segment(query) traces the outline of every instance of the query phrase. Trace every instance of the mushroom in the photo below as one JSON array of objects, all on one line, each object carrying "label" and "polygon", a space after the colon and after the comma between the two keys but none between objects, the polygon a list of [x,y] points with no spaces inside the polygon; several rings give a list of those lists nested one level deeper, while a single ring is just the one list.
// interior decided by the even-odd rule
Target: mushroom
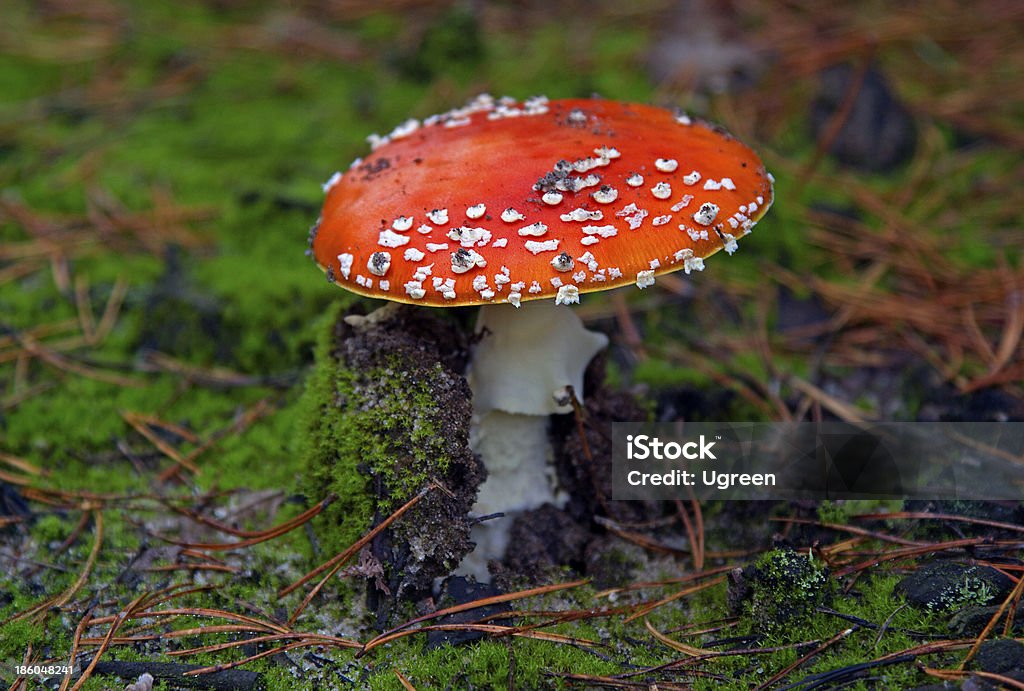
[{"label": "mushroom", "polygon": [[[718,127],[652,106],[595,99],[555,100],[537,97],[521,102],[482,95],[464,107],[420,121],[408,120],[386,136],[371,135],[372,154],[328,179],[323,213],[310,234],[311,254],[331,282],[364,296],[427,306],[481,306],[477,327],[480,336],[468,374],[475,401],[471,444],[489,471],[474,511],[480,515],[525,510],[559,500],[547,461],[547,416],[572,411],[568,386],[581,397],[583,372],[592,357],[608,343],[605,335],[588,332],[569,308],[582,294],[632,284],[642,289],[652,286],[659,275],[681,269],[687,273],[704,269],[703,259],[723,249],[730,255],[772,202],[772,179],[754,152]],[[481,523],[470,571],[484,578],[486,559],[503,556],[510,519]]]}]

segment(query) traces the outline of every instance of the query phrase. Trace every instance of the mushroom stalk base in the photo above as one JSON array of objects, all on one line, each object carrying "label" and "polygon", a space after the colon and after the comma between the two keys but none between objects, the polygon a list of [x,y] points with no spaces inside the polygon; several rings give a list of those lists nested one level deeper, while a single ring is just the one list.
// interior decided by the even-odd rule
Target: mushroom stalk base
[{"label": "mushroom stalk base", "polygon": [[526,303],[519,310],[508,304],[482,306],[476,329],[481,339],[474,352],[468,376],[473,395],[474,419],[469,446],[481,456],[489,476],[481,487],[472,512],[477,517],[501,512],[506,515],[477,524],[470,538],[478,544],[457,569],[457,573],[476,576],[480,580],[489,580],[487,561],[502,558],[508,546],[513,513],[537,508],[547,503],[563,506],[567,497],[558,498],[547,433],[549,415],[573,411],[567,391],[570,385],[578,399],[582,399],[584,371],[595,354],[607,345],[607,336],[586,330],[573,310],[546,300]]},{"label": "mushroom stalk base", "polygon": [[557,480],[550,459],[550,447],[548,439],[549,416],[512,414],[501,411],[490,411],[471,428],[470,447],[485,460],[488,476],[480,489],[471,513],[476,517],[504,514],[475,524],[470,538],[477,546],[465,557],[459,568],[459,574],[476,576],[478,581],[490,580],[487,563],[491,559],[499,559],[504,555],[509,543],[511,526],[517,513],[538,507],[548,502],[562,507],[568,497],[557,493]]}]

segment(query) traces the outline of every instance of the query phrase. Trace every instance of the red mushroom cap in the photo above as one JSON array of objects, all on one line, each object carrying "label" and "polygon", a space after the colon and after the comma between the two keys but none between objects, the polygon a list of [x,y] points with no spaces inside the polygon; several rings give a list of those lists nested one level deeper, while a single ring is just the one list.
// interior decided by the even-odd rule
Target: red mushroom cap
[{"label": "red mushroom cap", "polygon": [[371,136],[372,154],[328,180],[322,216],[311,233],[311,252],[330,280],[362,295],[416,304],[455,306],[552,298],[561,303],[577,302],[579,294],[634,283],[642,289],[652,284],[656,275],[677,270],[701,270],[704,258],[724,248],[730,254],[772,203],[772,178],[751,150],[718,127],[650,106],[594,99],[548,101],[539,97],[524,102],[481,96],[464,108],[419,122],[411,119],[386,137]]}]

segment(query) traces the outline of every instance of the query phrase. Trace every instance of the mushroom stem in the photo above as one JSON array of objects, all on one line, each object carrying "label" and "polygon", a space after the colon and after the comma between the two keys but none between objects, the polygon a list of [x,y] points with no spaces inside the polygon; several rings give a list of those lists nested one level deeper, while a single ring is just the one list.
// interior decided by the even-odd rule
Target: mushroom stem
[{"label": "mushroom stem", "polygon": [[567,386],[582,394],[584,371],[594,355],[608,344],[606,335],[588,331],[570,308],[547,300],[525,303],[518,309],[508,304],[482,306],[476,329],[479,338],[467,376],[473,395],[473,423],[470,444],[488,469],[488,478],[482,486],[472,513],[480,517],[500,512],[506,515],[477,525],[472,536],[478,547],[464,560],[458,571],[488,579],[487,561],[503,557],[515,513],[537,508],[546,503],[564,504],[565,498],[559,499],[547,435],[549,415],[572,412],[572,405],[565,395]]}]

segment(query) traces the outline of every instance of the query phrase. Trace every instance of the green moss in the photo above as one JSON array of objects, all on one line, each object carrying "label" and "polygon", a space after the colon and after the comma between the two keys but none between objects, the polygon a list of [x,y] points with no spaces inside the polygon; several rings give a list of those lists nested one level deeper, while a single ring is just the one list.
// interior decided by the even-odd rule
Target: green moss
[{"label": "green moss", "polygon": [[571,687],[558,681],[557,673],[605,675],[621,671],[617,664],[602,659],[582,649],[536,641],[513,639],[509,641],[484,641],[462,646],[445,646],[397,660],[394,666],[386,665],[369,679],[370,688],[382,691],[400,691],[402,686],[393,670],[397,668],[416,688],[497,688],[554,689]]},{"label": "green moss", "polygon": [[756,561],[749,577],[752,582],[753,592],[750,608],[754,629],[761,633],[791,641],[793,624],[812,615],[816,609],[826,603],[831,598],[831,583],[824,567],[815,563],[809,555],[788,550],[777,549],[767,552]]},{"label": "green moss", "polygon": [[[443,416],[428,383],[431,373],[421,376],[393,356],[379,357],[379,365],[367,371],[356,371],[338,357],[334,340],[336,317],[323,321],[316,353],[316,365],[307,382],[302,404],[301,429],[303,465],[306,469],[305,492],[312,500],[333,492],[338,498],[325,513],[325,523],[338,526],[325,535],[326,546],[335,552],[349,545],[368,529],[375,514],[386,515],[424,489],[430,479],[447,470],[449,461],[443,436],[435,421]],[[441,366],[436,364],[436,373],[441,376]]]},{"label": "green moss", "polygon": [[683,367],[675,363],[668,362],[662,359],[652,357],[637,362],[633,369],[632,376],[637,383],[643,383],[658,388],[664,388],[687,385],[700,388],[712,385],[712,380],[708,375],[694,369]]},{"label": "green moss", "polygon": [[989,582],[970,573],[966,573],[960,581],[953,587],[945,590],[932,602],[927,605],[930,609],[942,611],[953,611],[973,606],[984,606],[990,604],[995,597],[996,591]]}]

